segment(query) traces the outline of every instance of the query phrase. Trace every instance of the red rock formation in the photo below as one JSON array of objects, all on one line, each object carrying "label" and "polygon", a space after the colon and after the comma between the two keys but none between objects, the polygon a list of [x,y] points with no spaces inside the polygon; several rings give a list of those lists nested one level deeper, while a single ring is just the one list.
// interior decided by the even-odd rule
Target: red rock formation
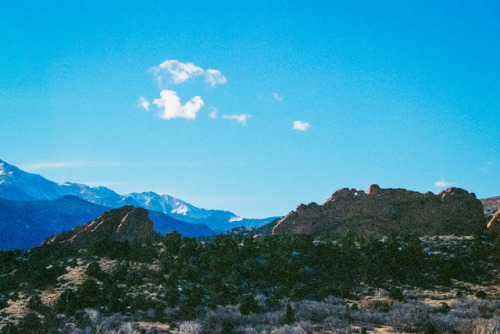
[{"label": "red rock formation", "polygon": [[346,188],[338,190],[321,206],[314,203],[307,205],[302,204],[296,209],[280,220],[273,230],[273,234],[303,233],[308,234],[319,234],[324,232],[339,233],[354,231],[363,235],[386,235],[391,232],[406,231],[415,233],[419,235],[444,235],[448,234],[463,235],[471,234],[476,230],[485,228],[485,224],[482,204],[474,194],[458,188],[450,188],[435,195],[429,192],[424,194],[403,189],[382,189],[376,185],[371,185],[366,192]]},{"label": "red rock formation", "polygon": [[495,229],[499,231],[500,233],[500,208],[494,215],[490,221],[489,222],[487,226],[488,229]]},{"label": "red rock formation", "polygon": [[77,227],[71,230],[47,238],[42,244],[43,245],[62,243],[75,247],[83,247],[92,244],[93,242],[107,238],[113,241],[128,241],[137,240],[143,242],[149,242],[158,239],[160,235],[153,230],[153,223],[149,218],[149,214],[147,210],[142,208],[135,208],[132,206],[125,206],[120,208],[111,210],[104,213],[94,221]]}]

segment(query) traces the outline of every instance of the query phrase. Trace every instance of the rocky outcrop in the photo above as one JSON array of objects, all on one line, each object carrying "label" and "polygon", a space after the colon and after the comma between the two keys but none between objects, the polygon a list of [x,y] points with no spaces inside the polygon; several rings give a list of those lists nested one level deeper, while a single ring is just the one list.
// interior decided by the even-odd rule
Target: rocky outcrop
[{"label": "rocky outcrop", "polygon": [[499,209],[500,211],[500,196],[496,196],[496,197],[481,199],[482,204],[483,204],[485,216],[487,217],[487,220],[490,220]]},{"label": "rocky outcrop", "polygon": [[491,220],[488,223],[487,228],[496,230],[500,232],[500,208],[493,216]]},{"label": "rocky outcrop", "polygon": [[161,235],[153,230],[153,223],[149,218],[149,214],[147,210],[142,208],[130,206],[125,206],[120,208],[111,210],[104,213],[94,221],[77,227],[71,230],[47,238],[41,245],[58,244],[63,243],[69,246],[79,248],[87,246],[99,240],[107,239],[120,242],[136,240],[142,242],[151,242],[159,239]]},{"label": "rocky outcrop", "polygon": [[354,231],[361,235],[369,235],[380,236],[395,232],[407,231],[420,235],[469,235],[475,231],[486,227],[482,203],[476,199],[475,194],[459,188],[450,188],[437,194],[431,192],[423,193],[401,189],[383,189],[376,185],[371,185],[366,192],[353,189],[344,188],[337,191],[322,205],[314,203],[307,205],[302,204],[296,209],[280,220],[273,230],[273,234],[281,234],[300,233],[317,235],[324,232],[339,233]]}]

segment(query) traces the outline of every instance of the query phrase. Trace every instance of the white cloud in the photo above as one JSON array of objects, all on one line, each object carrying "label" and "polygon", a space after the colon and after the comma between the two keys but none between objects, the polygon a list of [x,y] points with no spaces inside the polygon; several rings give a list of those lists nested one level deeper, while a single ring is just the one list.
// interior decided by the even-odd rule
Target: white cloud
[{"label": "white cloud", "polygon": [[122,165],[122,164],[118,162],[96,161],[87,161],[81,160],[83,161],[64,161],[48,162],[28,164],[19,166],[19,168],[23,170],[33,172],[31,171],[36,171],[49,169],[76,168],[81,168],[104,167],[112,167]]},{"label": "white cloud", "polygon": [[490,166],[494,165],[495,161],[493,160],[489,161],[488,160],[487,165]]},{"label": "white cloud", "polygon": [[294,121],[293,128],[293,129],[301,131],[305,131],[309,129],[312,125],[309,123],[297,120],[298,121]]},{"label": "white cloud", "polygon": [[455,186],[458,184],[454,182],[449,182],[443,179],[435,182],[435,186],[439,188],[445,188]]},{"label": "white cloud", "polygon": [[141,97],[139,101],[138,107],[142,108],[148,111],[149,111],[150,102],[144,97]]},{"label": "white cloud", "polygon": [[217,108],[212,107],[211,110],[208,115],[211,119],[216,119],[217,117]]},{"label": "white cloud", "polygon": [[162,84],[164,74],[168,75],[174,84],[179,84],[184,82],[193,77],[200,76],[204,76],[206,81],[213,86],[220,84],[225,84],[227,80],[223,74],[219,70],[211,69],[204,69],[189,62],[185,63],[182,63],[177,60],[166,60],[158,66],[152,68],[151,70],[155,75],[160,85]]},{"label": "white cloud", "polygon": [[207,82],[208,82],[213,86],[217,85],[218,84],[225,84],[227,81],[226,77],[218,70],[212,69],[207,69],[205,72],[205,77]]},{"label": "white cloud", "polygon": [[242,114],[238,115],[223,115],[222,118],[227,119],[232,119],[237,121],[243,125],[246,125],[247,119],[251,117],[251,115],[249,114]]},{"label": "white cloud", "polygon": [[200,96],[196,96],[194,97],[183,105],[181,104],[180,99],[175,91],[169,90],[162,90],[160,94],[160,99],[153,99],[153,104],[157,105],[158,108],[163,109],[160,113],[159,117],[163,119],[181,118],[192,119],[196,119],[196,113],[203,107],[204,103]]},{"label": "white cloud", "polygon": [[272,95],[274,99],[278,101],[282,101],[283,100],[282,96],[275,92],[273,92]]},{"label": "white cloud", "polygon": [[84,182],[84,184],[90,187],[106,187],[117,186],[126,185],[127,183],[128,182],[114,181],[93,181],[89,182]]}]

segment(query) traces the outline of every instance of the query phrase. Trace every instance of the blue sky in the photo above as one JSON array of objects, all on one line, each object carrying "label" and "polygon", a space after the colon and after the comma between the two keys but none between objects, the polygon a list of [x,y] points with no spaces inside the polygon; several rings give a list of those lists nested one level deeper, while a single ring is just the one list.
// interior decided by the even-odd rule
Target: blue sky
[{"label": "blue sky", "polygon": [[58,182],[70,181],[106,186],[120,193],[151,191],[172,194],[200,207],[231,210],[239,215],[257,217],[286,214],[300,203],[323,202],[337,189],[344,187],[366,189],[370,184],[437,192],[449,186],[463,187],[482,198],[500,195],[500,4],[496,1],[405,1],[186,1],[180,2],[160,1],[4,1],[0,2],[0,159]]}]

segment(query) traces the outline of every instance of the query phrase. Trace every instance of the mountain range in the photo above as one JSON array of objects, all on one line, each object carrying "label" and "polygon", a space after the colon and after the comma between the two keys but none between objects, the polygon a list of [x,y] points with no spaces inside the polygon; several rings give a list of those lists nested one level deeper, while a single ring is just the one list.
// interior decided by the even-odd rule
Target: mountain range
[{"label": "mountain range", "polygon": [[0,160],[0,227],[3,232],[0,238],[0,249],[21,248],[29,248],[44,240],[48,236],[91,221],[107,210],[121,207],[126,205],[148,209],[156,231],[164,234],[175,228],[181,235],[196,237],[217,234],[239,226],[253,227],[262,225],[276,219],[276,217],[260,219],[243,218],[229,211],[201,209],[182,200],[171,196],[148,192],[121,195],[105,187],[91,187],[87,185],[67,182],[60,184],[46,179],[39,175],[26,172],[12,165]]}]

